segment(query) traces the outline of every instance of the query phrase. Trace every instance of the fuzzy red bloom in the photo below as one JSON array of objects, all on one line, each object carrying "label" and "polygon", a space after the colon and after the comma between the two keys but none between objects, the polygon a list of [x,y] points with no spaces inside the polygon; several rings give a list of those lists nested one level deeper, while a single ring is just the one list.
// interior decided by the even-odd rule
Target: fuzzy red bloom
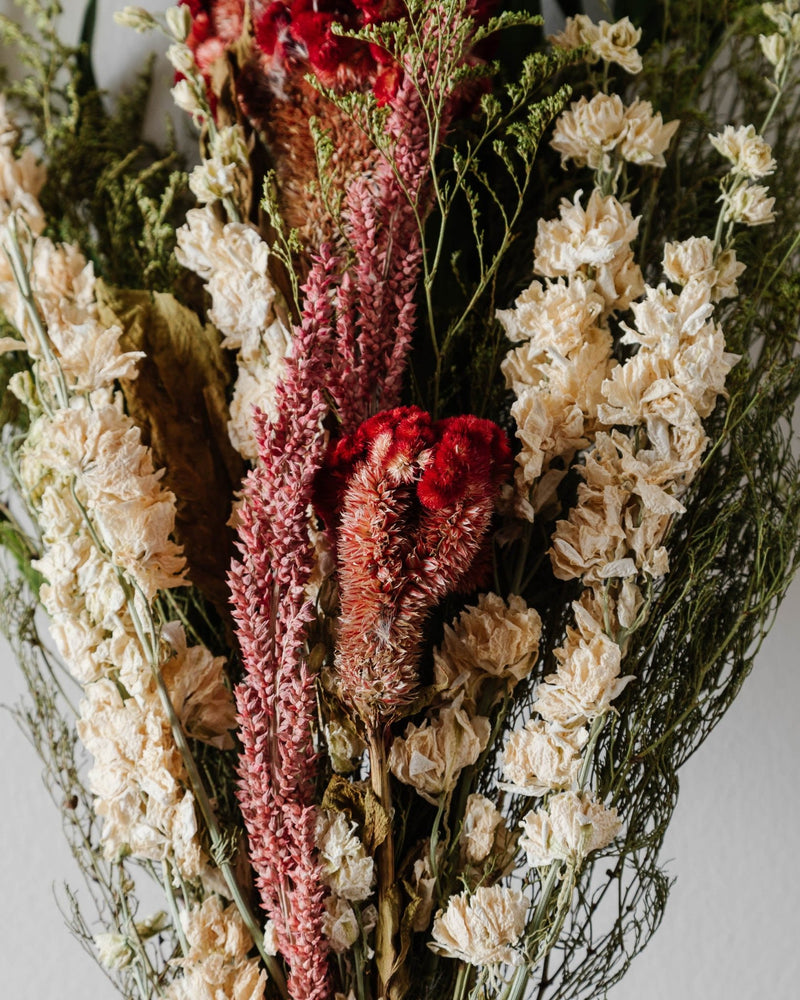
[{"label": "fuzzy red bloom", "polygon": [[342,696],[371,727],[390,720],[398,709],[413,700],[418,686],[418,664],[428,612],[448,593],[459,588],[475,566],[487,536],[499,487],[511,471],[511,453],[505,434],[493,423],[467,415],[433,423],[429,415],[414,406],[377,414],[331,448],[324,468],[318,477],[316,496],[328,524],[335,527],[341,607],[336,658]]}]

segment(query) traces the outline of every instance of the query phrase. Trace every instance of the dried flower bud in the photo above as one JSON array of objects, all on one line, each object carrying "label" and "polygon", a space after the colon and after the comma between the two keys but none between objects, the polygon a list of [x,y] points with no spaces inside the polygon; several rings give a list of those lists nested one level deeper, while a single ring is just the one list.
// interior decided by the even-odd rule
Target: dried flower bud
[{"label": "dried flower bud", "polygon": [[184,44],[174,43],[167,50],[166,57],[176,71],[188,77],[193,76],[197,73],[197,68],[192,50]]},{"label": "dried flower bud", "polygon": [[771,65],[775,67],[775,75],[779,76],[784,68],[786,55],[786,42],[784,36],[778,32],[767,36],[763,35],[759,35],[759,40],[762,51],[765,57]]},{"label": "dried flower bud", "polygon": [[168,8],[165,14],[167,29],[175,40],[179,42],[184,42],[190,33],[191,27],[191,14],[188,6],[179,6]]},{"label": "dried flower bud", "polygon": [[158,27],[157,22],[150,12],[141,7],[128,6],[122,10],[114,13],[114,21],[118,24],[124,27],[130,28],[140,33],[144,33]]},{"label": "dried flower bud", "polygon": [[204,116],[204,111],[193,88],[187,79],[182,79],[176,83],[171,92],[174,102],[179,109],[191,115],[193,119],[197,122]]}]

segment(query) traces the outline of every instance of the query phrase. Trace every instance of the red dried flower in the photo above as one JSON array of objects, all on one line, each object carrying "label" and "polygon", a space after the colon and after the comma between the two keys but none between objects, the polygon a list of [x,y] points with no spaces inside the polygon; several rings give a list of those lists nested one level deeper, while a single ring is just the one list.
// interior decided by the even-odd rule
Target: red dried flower
[{"label": "red dried flower", "polygon": [[457,589],[474,568],[488,534],[496,496],[511,467],[510,449],[504,432],[491,422],[467,415],[433,423],[429,415],[414,406],[380,413],[334,445],[317,480],[316,502],[336,538],[341,609],[336,656],[342,695],[374,730],[414,698],[418,683],[418,664],[428,612],[448,593]]}]

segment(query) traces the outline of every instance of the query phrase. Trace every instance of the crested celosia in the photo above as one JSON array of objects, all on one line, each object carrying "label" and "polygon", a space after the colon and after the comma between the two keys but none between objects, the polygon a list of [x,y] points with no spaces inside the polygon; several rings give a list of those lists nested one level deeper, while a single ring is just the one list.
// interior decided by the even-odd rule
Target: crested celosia
[{"label": "crested celosia", "polygon": [[522,892],[500,885],[490,887],[481,886],[471,894],[467,891],[451,896],[445,909],[437,912],[432,929],[432,941],[428,946],[436,953],[477,966],[500,964],[516,965],[523,959],[516,947],[525,927],[529,902]]},{"label": "crested celosia", "polygon": [[341,697],[370,724],[391,716],[416,695],[424,623],[433,607],[481,567],[474,565],[482,552],[500,485],[507,475],[510,455],[505,435],[495,424],[472,417],[456,417],[434,423],[426,413],[412,406],[382,413],[364,423],[354,435],[340,439],[332,450],[318,484],[318,506],[337,539],[341,614],[338,624],[336,668]]}]

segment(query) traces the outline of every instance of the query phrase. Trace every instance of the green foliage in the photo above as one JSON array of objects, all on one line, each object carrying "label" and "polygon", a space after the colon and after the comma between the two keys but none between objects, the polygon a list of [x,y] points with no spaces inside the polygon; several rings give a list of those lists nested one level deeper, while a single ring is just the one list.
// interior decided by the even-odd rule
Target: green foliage
[{"label": "green foliage", "polygon": [[187,278],[174,259],[175,231],[191,204],[181,158],[174,151],[164,154],[140,138],[152,78],[149,65],[109,113],[94,83],[90,59],[91,17],[87,18],[84,43],[76,48],[64,45],[58,36],[59,5],[48,0],[20,0],[31,26],[28,30],[7,18],[0,18],[0,42],[12,49],[25,74],[22,80],[8,83],[5,91],[29,118],[34,135],[25,135],[25,140],[37,139],[48,168],[48,180],[39,198],[55,239],[78,244],[95,263],[98,273],[118,286],[164,290]]}]

